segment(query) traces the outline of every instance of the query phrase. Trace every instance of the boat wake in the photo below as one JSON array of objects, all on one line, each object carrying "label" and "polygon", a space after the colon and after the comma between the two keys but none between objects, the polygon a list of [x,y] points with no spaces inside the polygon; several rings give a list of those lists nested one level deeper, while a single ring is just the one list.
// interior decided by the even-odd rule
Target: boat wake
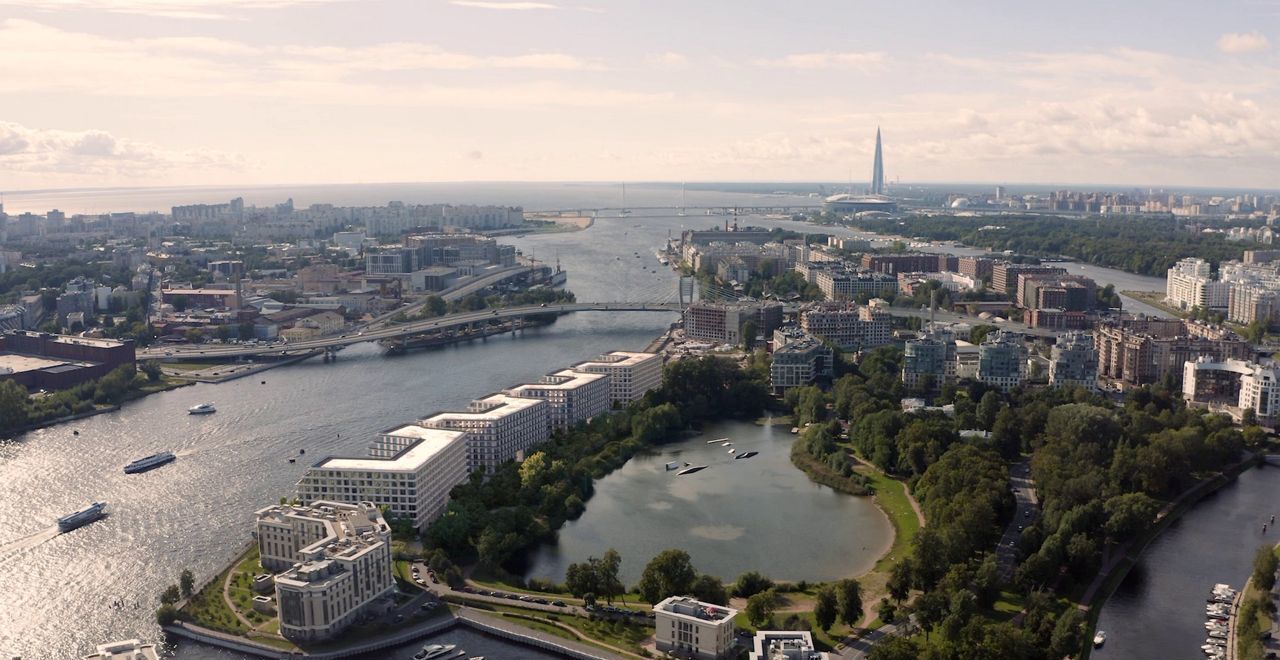
[{"label": "boat wake", "polygon": [[60,530],[54,525],[29,535],[15,540],[0,543],[0,565],[4,563],[21,553],[34,548],[58,535]]}]

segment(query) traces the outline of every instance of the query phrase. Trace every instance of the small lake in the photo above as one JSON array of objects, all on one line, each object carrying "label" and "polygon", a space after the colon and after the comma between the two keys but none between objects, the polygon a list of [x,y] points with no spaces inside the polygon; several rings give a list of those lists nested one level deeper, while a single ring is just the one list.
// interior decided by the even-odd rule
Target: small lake
[{"label": "small lake", "polygon": [[[734,421],[707,425],[700,436],[661,447],[656,453],[633,457],[626,465],[599,481],[583,515],[561,528],[557,544],[541,546],[531,554],[525,576],[563,580],[567,566],[615,547],[622,556],[621,577],[629,586],[637,582],[647,561],[666,548],[681,548],[689,552],[697,569],[729,581],[748,570],[758,570],[772,578],[791,580],[827,580],[855,576],[871,568],[892,538],[892,526],[870,497],[852,497],[814,483],[790,462],[789,453],[794,437],[787,426],[766,426]],[[707,466],[706,470],[682,476],[664,467],[669,460]],[[753,458],[735,459],[724,445],[706,441],[728,437],[735,452],[758,451]]]}]

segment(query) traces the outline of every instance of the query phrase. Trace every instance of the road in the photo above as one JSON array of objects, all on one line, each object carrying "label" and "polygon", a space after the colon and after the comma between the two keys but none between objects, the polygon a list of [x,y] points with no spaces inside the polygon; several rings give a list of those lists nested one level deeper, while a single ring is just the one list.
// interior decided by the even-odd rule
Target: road
[{"label": "road", "polygon": [[883,625],[857,640],[840,651],[837,655],[842,660],[866,660],[876,644],[888,636],[895,635],[910,625],[910,621],[905,619],[897,622]]},{"label": "road", "polygon": [[1010,465],[1010,484],[1017,504],[1014,516],[1008,525],[999,542],[996,552],[1001,579],[1005,581],[1012,580],[1018,557],[1017,542],[1021,535],[1023,527],[1035,521],[1039,514],[1039,506],[1034,484],[1030,477],[1029,461],[1025,460]]},{"label": "road", "polygon": [[[483,289],[511,278],[526,274],[544,266],[539,264],[534,266],[525,265],[509,267],[486,273],[478,278],[439,292],[437,295],[447,302],[458,300]],[[355,326],[356,330],[377,327],[385,324],[387,320],[398,314],[411,314],[425,305],[427,296],[424,296],[422,300],[401,308],[396,309],[378,316],[363,324]]]}]

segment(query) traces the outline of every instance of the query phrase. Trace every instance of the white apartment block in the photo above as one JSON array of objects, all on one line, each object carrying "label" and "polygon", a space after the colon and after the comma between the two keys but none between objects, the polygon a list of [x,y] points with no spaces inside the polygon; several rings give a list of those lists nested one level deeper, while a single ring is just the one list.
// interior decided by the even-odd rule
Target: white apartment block
[{"label": "white apartment block", "polygon": [[1073,332],[1060,335],[1052,349],[1049,367],[1049,386],[1056,387],[1071,385],[1078,385],[1092,391],[1097,391],[1098,365],[1097,352],[1092,334],[1087,333]]},{"label": "white apartment block", "polygon": [[468,471],[483,469],[492,474],[501,463],[511,459],[522,460],[529,449],[546,441],[549,436],[550,403],[541,399],[519,397],[497,393],[471,402],[465,412],[444,412],[431,415],[421,421],[421,425],[430,428],[466,431],[466,459]]},{"label": "white apartment block", "polygon": [[832,341],[843,350],[862,350],[892,343],[892,325],[891,316],[874,305],[860,306],[849,303],[822,303],[800,314],[800,326],[806,333]]},{"label": "white apartment block", "polygon": [[390,543],[391,531],[374,502],[350,504],[330,501],[318,501],[307,507],[279,505],[257,511],[256,534],[264,568],[282,572],[275,576],[275,595],[280,618],[280,634],[293,641],[315,642],[331,639],[357,620],[364,611],[395,590]]},{"label": "white apartment block", "polygon": [[297,497],[305,503],[323,500],[354,503],[367,501],[387,506],[391,515],[411,520],[416,528],[423,529],[443,513],[448,503],[450,489],[467,478],[467,435],[465,431],[429,428],[413,424],[381,432],[365,458],[328,457],[309,468],[297,485]]},{"label": "white apartment block", "polygon": [[1212,280],[1209,262],[1198,258],[1187,258],[1179,261],[1167,271],[1166,298],[1168,303],[1183,310],[1188,310],[1194,307],[1217,310],[1226,310],[1229,304],[1230,283]]},{"label": "white apartment block", "polygon": [[511,396],[532,398],[545,400],[549,405],[549,426],[551,430],[566,429],[610,410],[610,388],[608,375],[577,372],[571,369],[565,369],[543,377],[536,383],[518,385],[504,392]]},{"label": "white apartment block", "polygon": [[733,657],[736,627],[733,620],[738,610],[702,602],[688,597],[672,596],[654,606],[656,650],[704,660],[714,660]]},{"label": "white apartment block", "polygon": [[607,375],[609,378],[611,403],[625,405],[642,397],[646,392],[661,386],[663,365],[662,356],[655,353],[614,351],[573,366],[574,370],[581,372]]},{"label": "white apartment block", "polygon": [[749,660],[829,660],[831,654],[817,651],[810,631],[770,631],[762,630],[757,632],[752,641],[752,648],[748,656]]},{"label": "white apartment block", "polygon": [[1273,364],[1264,365],[1244,360],[1230,359],[1215,361],[1206,355],[1196,360],[1184,362],[1183,381],[1183,395],[1188,403],[1222,407],[1238,421],[1242,418],[1243,410],[1252,408],[1258,420],[1267,425],[1274,425],[1280,414],[1280,370]]}]

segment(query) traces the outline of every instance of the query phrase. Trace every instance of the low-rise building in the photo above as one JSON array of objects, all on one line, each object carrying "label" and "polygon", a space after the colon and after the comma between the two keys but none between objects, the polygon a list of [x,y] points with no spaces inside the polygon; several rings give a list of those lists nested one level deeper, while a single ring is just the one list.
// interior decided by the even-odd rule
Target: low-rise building
[{"label": "low-rise building", "polygon": [[12,380],[31,390],[41,389],[50,390],[65,389],[106,375],[119,366],[136,364],[135,348],[132,340],[114,340],[50,334],[31,331],[11,330],[0,335],[0,380]]},{"label": "low-rise building", "polygon": [[817,651],[810,631],[772,631],[762,630],[757,632],[752,641],[752,646],[748,660],[827,660],[831,657],[829,653]]},{"label": "low-rise building", "polygon": [[706,603],[684,596],[672,596],[655,605],[655,638],[657,650],[702,660],[718,660],[732,657],[736,629],[734,618],[739,611],[727,607]]},{"label": "low-rise building", "polygon": [[465,412],[442,412],[427,416],[420,422],[425,427],[463,431],[467,432],[466,453],[468,471],[483,469],[491,473],[502,463],[508,460],[522,460],[527,450],[546,441],[549,436],[549,424],[550,404],[546,401],[534,398],[511,396],[501,393],[496,393],[471,402]]},{"label": "low-rise building", "polygon": [[549,404],[548,421],[550,430],[566,429],[610,410],[610,393],[609,376],[605,374],[577,372],[571,369],[566,369],[541,377],[538,382],[518,385],[505,391],[507,395],[545,400]]},{"label": "low-rise building", "polygon": [[303,503],[323,500],[353,503],[367,501],[387,506],[389,514],[409,520],[419,529],[424,529],[443,512],[448,503],[450,489],[467,478],[467,435],[464,431],[428,428],[413,423],[380,433],[370,449],[369,456],[356,458],[328,457],[309,468],[297,485],[297,496]]},{"label": "low-rise building", "polygon": [[257,512],[256,535],[263,567],[275,572],[275,595],[280,617],[280,635],[296,642],[316,642],[332,639],[395,591],[391,549],[391,531],[374,502],[361,501],[354,504],[331,501],[318,501],[307,507],[281,505],[264,508]]},{"label": "low-rise building", "polygon": [[661,354],[641,352],[613,351],[573,366],[574,370],[587,373],[603,374],[609,376],[610,397],[613,404],[625,405],[640,398],[647,392],[661,386],[663,363]]}]

